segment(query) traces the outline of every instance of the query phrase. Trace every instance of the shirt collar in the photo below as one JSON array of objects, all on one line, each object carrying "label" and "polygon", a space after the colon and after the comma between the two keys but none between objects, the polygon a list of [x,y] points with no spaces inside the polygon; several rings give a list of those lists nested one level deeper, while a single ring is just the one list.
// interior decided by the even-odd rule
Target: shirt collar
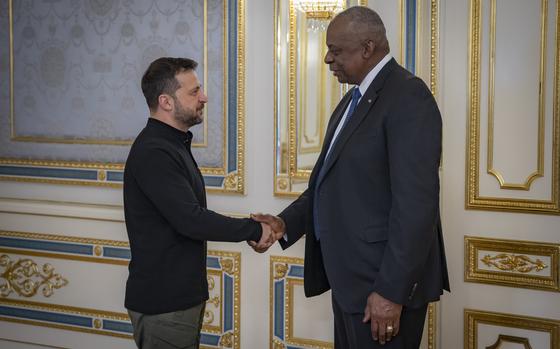
[{"label": "shirt collar", "polygon": [[381,70],[392,58],[391,54],[389,53],[366,75],[366,76],[362,81],[358,87],[360,92],[362,96],[365,94],[371,83],[375,78]]},{"label": "shirt collar", "polygon": [[174,139],[186,144],[190,144],[192,140],[193,136],[192,132],[188,131],[184,132],[169,125],[153,117],[148,118],[147,126],[155,128],[160,132],[167,137]]}]

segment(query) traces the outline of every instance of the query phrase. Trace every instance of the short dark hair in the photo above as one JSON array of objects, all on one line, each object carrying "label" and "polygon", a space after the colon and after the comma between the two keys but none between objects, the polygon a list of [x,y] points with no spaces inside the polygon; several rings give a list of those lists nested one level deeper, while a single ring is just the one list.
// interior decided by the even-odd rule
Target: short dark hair
[{"label": "short dark hair", "polygon": [[160,57],[151,63],[144,74],[141,81],[141,87],[150,111],[156,111],[158,104],[158,99],[161,94],[168,94],[173,96],[175,92],[180,86],[176,78],[176,75],[181,72],[194,70],[198,65],[198,63],[192,59],[186,58]]}]

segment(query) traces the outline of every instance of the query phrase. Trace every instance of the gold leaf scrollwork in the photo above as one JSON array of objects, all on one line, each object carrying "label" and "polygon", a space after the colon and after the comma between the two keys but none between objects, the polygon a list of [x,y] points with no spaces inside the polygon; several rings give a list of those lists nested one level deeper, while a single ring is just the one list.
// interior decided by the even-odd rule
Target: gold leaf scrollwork
[{"label": "gold leaf scrollwork", "polygon": [[287,191],[288,187],[288,181],[284,178],[282,178],[278,180],[278,188],[283,191]]},{"label": "gold leaf scrollwork", "polygon": [[231,259],[222,257],[221,259],[220,257],[220,264],[222,268],[222,270],[229,274],[233,274],[235,272],[235,268],[234,261]]},{"label": "gold leaf scrollwork", "polygon": [[214,320],[214,314],[212,311],[208,310],[206,310],[204,314],[204,318],[203,322],[205,326],[206,325],[211,324]]},{"label": "gold leaf scrollwork", "polygon": [[59,274],[54,273],[54,267],[48,263],[44,264],[41,271],[36,263],[30,259],[21,259],[16,262],[11,261],[8,255],[2,255],[0,258],[0,267],[4,267],[0,277],[6,280],[4,284],[0,284],[0,297],[7,297],[13,292],[24,297],[33,297],[41,287],[44,296],[49,297],[53,294],[54,289],[58,289],[67,285],[68,281]]},{"label": "gold leaf scrollwork", "polygon": [[209,291],[213,290],[215,287],[215,282],[214,280],[211,276],[207,276],[208,288]]},{"label": "gold leaf scrollwork", "polygon": [[229,348],[233,347],[233,342],[234,336],[232,332],[227,332],[221,336],[219,343],[219,346]]},{"label": "gold leaf scrollwork", "polygon": [[226,190],[237,190],[239,179],[238,175],[235,173],[231,173],[225,177],[224,180],[224,186]]},{"label": "gold leaf scrollwork", "polygon": [[286,345],[282,342],[275,338],[273,341],[273,349],[286,349]]},{"label": "gold leaf scrollwork", "polygon": [[219,296],[215,296],[211,298],[205,303],[209,304],[208,303],[212,304],[216,307],[219,307],[220,303],[220,298]]},{"label": "gold leaf scrollwork", "polygon": [[274,265],[274,269],[275,273],[274,272],[274,277],[276,280],[281,279],[285,277],[289,269],[288,264],[286,263],[278,263]]},{"label": "gold leaf scrollwork", "polygon": [[495,267],[503,271],[507,271],[523,273],[528,273],[532,271],[538,272],[548,267],[544,262],[539,259],[533,260],[527,256],[523,255],[519,255],[503,253],[494,256],[486,255],[480,260],[485,264],[490,267]]}]

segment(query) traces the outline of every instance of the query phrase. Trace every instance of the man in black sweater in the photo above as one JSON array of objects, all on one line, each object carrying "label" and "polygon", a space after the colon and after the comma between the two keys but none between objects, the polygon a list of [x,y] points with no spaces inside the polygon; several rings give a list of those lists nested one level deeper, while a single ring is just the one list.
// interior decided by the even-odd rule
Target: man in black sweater
[{"label": "man in black sweater", "polygon": [[131,251],[131,258],[124,305],[128,309],[134,330],[134,339],[140,349],[163,348],[198,348],[203,315],[208,293],[206,269],[206,241],[247,241],[267,247],[280,237],[267,226],[249,219],[240,219],[223,216],[207,209],[204,179],[191,152],[192,135],[189,128],[202,122],[203,109],[208,99],[202,89],[195,70],[197,62],[184,58],[161,58],[152,62],[142,78],[142,89],[150,111],[150,117],[145,128],[141,131],[131,148],[124,171],[124,202],[125,218]]}]

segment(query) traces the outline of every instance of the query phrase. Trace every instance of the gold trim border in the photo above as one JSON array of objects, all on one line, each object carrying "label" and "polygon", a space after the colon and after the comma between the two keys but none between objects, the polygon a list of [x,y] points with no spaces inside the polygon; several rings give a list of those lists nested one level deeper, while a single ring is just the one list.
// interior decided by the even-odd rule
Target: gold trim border
[{"label": "gold trim border", "polygon": [[480,142],[480,106],[481,44],[482,13],[481,4],[482,0],[469,0],[469,19],[468,74],[470,79],[468,85],[468,93],[469,103],[467,112],[468,118],[466,158],[466,186],[465,205],[467,209],[494,210],[503,211],[560,215],[560,209],[560,128],[560,93],[560,5],[558,0],[556,4],[556,51],[554,69],[553,113],[551,177],[551,200],[536,200],[513,198],[484,197],[479,193]]},{"label": "gold trim border", "polygon": [[465,328],[464,335],[464,349],[479,349],[477,344],[478,336],[478,325],[482,324],[522,329],[533,331],[544,332],[549,333],[550,337],[550,349],[559,348],[560,332],[560,321],[556,320],[511,314],[482,311],[470,309],[464,309],[464,324]]},{"label": "gold trim border", "polygon": [[529,191],[531,185],[536,179],[544,176],[544,136],[545,106],[546,86],[545,82],[547,35],[548,0],[541,0],[541,24],[540,55],[538,111],[537,156],[537,169],[528,175],[524,183],[506,183],[501,172],[494,168],[493,160],[494,150],[494,119],[495,97],[495,77],[496,55],[496,28],[497,0],[490,0],[490,35],[489,70],[488,89],[489,93],[488,100],[488,120],[487,173],[492,175],[497,179],[501,189],[522,190]]},{"label": "gold trim border", "polygon": [[[0,231],[0,237],[10,237],[27,239],[32,240],[51,241],[83,244],[90,245],[94,249],[99,246],[100,248],[107,247],[129,248],[129,243],[125,241],[110,240],[86,238],[60,235],[36,233],[13,231]],[[92,256],[60,252],[52,252],[32,250],[24,248],[10,247],[0,247],[0,253],[8,253],[21,255],[60,259],[65,260],[98,263],[109,264],[123,266],[128,266],[130,260],[119,258],[112,258],[108,257],[91,255]]]},{"label": "gold trim border", "polygon": [[[465,282],[470,282],[490,284],[521,288],[526,288],[547,291],[560,292],[560,273],[559,269],[560,259],[560,244],[515,240],[510,240],[465,236],[464,240],[465,250],[465,259],[464,263],[465,267],[464,278]],[[524,254],[550,257],[550,276],[540,276],[532,274],[525,274],[503,271],[493,271],[478,269],[478,250],[486,250],[507,253]]]}]

